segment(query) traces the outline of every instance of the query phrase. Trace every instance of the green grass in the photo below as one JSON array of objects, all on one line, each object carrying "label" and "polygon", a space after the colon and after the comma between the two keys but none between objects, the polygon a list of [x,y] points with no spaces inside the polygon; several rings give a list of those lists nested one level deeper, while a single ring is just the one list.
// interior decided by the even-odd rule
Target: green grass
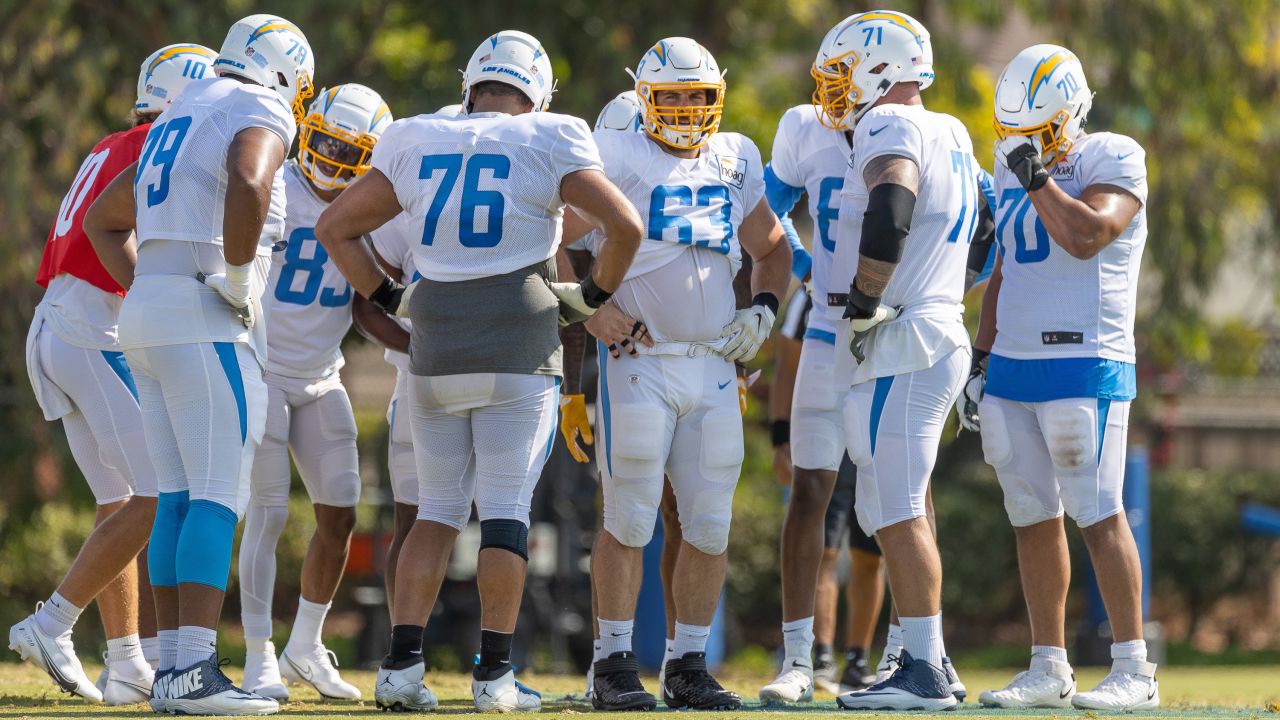
[{"label": "green grass", "polygon": [[[1160,673],[1163,708],[1160,712],[1132,714],[1137,717],[1217,718],[1257,718],[1280,717],[1280,666],[1196,668],[1180,667],[1162,668]],[[0,718],[98,718],[155,717],[143,706],[112,708],[88,704],[59,693],[45,675],[29,665],[0,663]],[[379,714],[370,697],[375,678],[373,672],[347,671],[343,675],[367,693],[364,703],[323,701],[314,691],[293,688],[294,700],[285,706],[280,715],[313,718],[341,718]],[[522,681],[544,693],[544,714],[579,718],[590,715],[599,717],[581,697],[582,677],[523,674]],[[427,682],[442,700],[440,713],[454,715],[470,714],[472,709],[468,676],[455,673],[428,673]],[[682,713],[685,720],[744,717],[766,720],[798,714],[832,715],[837,712],[831,696],[820,696],[812,706],[764,711],[752,702],[740,713]],[[992,717],[1098,717],[1092,713],[1069,711],[991,711],[980,709],[972,701],[946,717],[969,720]],[[960,671],[974,698],[982,690],[1005,685],[1011,676],[1012,670],[966,670],[962,664]],[[770,678],[733,673],[723,676],[724,684],[753,700],[759,685]],[[1102,668],[1081,669],[1078,677],[1081,687],[1089,687],[1103,676]],[[89,669],[90,677],[96,677],[97,667]],[[649,688],[657,687],[655,678],[648,681]],[[237,680],[239,670],[230,674]]]}]

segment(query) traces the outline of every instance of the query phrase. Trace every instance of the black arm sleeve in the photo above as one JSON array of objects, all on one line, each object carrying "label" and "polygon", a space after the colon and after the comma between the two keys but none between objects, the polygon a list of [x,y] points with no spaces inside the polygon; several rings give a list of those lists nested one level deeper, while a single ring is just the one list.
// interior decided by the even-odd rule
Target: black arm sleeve
[{"label": "black arm sleeve", "polygon": [[910,230],[916,199],[915,193],[903,186],[891,183],[881,183],[871,190],[863,220],[859,252],[863,256],[873,259],[896,264],[900,260],[904,242]]},{"label": "black arm sleeve", "polygon": [[995,225],[992,212],[987,203],[985,194],[979,192],[980,203],[978,219],[970,245],[967,261],[967,276],[966,289],[973,284],[973,279],[977,277],[985,267],[994,239]]}]

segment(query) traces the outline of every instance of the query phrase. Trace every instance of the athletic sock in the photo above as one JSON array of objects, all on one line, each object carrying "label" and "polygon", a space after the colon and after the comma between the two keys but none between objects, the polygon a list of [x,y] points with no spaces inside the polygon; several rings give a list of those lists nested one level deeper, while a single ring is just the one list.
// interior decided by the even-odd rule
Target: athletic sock
[{"label": "athletic sock", "polygon": [[158,669],[160,664],[160,653],[158,637],[144,637],[139,640],[144,658],[154,671]]},{"label": "athletic sock", "polygon": [[663,666],[671,660],[676,658],[675,649],[675,643],[673,638],[667,638],[665,641],[665,645],[663,662]]},{"label": "athletic sock", "polygon": [[293,649],[303,652],[309,652],[321,646],[323,625],[332,603],[317,603],[309,601],[300,596],[298,608],[293,627],[286,647],[286,651]]},{"label": "athletic sock", "polygon": [[392,629],[390,651],[383,663],[383,667],[389,667],[401,663],[422,661],[424,627],[415,625],[395,625]]},{"label": "athletic sock", "polygon": [[265,654],[267,650],[267,644],[270,638],[250,637],[246,628],[245,643],[247,653],[254,654]]},{"label": "athletic sock", "polygon": [[58,637],[70,631],[83,611],[83,608],[78,607],[55,591],[35,614],[35,622],[43,634],[53,637]]},{"label": "athletic sock", "polygon": [[159,670],[164,671],[174,670],[176,666],[178,650],[178,639],[179,631],[175,629],[170,630],[160,629],[157,634],[157,641],[159,645]]},{"label": "athletic sock", "polygon": [[260,652],[265,651],[265,643],[272,638],[272,620],[269,614],[264,615],[242,611],[242,619],[245,641],[247,650]]},{"label": "athletic sock", "polygon": [[881,665],[885,664],[885,660],[890,656],[900,656],[903,644],[902,629],[900,624],[889,624],[888,629],[887,636],[883,659],[882,658]]},{"label": "athletic sock", "polygon": [[1031,649],[1031,666],[1036,667],[1038,661],[1053,661],[1065,664],[1069,663],[1067,651],[1064,647],[1033,645]]},{"label": "athletic sock", "polygon": [[209,659],[216,653],[217,630],[200,626],[181,626],[178,631],[177,648],[177,668],[184,670]]},{"label": "athletic sock", "polygon": [[923,660],[937,668],[941,668],[943,655],[941,615],[937,614],[932,616],[911,618],[899,617],[903,635],[903,650],[915,660]]},{"label": "athletic sock", "polygon": [[[492,680],[506,674],[510,667],[510,655],[513,638],[513,633],[506,633],[492,630],[482,629],[479,660],[473,671],[473,677],[478,680]],[[602,623],[601,629],[602,639],[606,629]]]},{"label": "athletic sock", "polygon": [[1111,644],[1111,654],[1113,661],[1124,660],[1137,660],[1145,662],[1147,659],[1147,647],[1144,639],[1142,639],[1128,641],[1115,643]]},{"label": "athletic sock", "polygon": [[632,647],[634,620],[608,620],[599,617],[600,638],[596,645],[594,660],[606,659],[616,652],[630,652]]},{"label": "athletic sock", "polygon": [[120,638],[107,639],[107,663],[112,676],[122,679],[135,679],[150,678],[152,674],[151,668],[144,656],[141,641],[138,635],[134,634]]},{"label": "athletic sock", "polygon": [[814,616],[782,623],[782,629],[785,652],[785,657],[789,660],[801,660],[806,664],[811,663],[811,654],[815,636],[813,632]]},{"label": "athletic sock", "polygon": [[682,658],[690,653],[704,653],[710,633],[710,626],[704,626],[688,625],[677,622],[675,626],[675,635],[673,653],[675,657]]}]

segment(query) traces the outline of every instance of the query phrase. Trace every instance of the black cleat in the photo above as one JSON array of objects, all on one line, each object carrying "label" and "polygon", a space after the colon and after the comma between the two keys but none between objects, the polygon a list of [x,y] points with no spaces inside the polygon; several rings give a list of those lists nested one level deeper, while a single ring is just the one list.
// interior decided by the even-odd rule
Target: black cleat
[{"label": "black cleat", "polygon": [[844,693],[864,689],[875,683],[876,676],[874,671],[869,666],[865,658],[850,660],[846,666],[840,680],[840,692]]},{"label": "black cleat", "polygon": [[592,705],[596,710],[611,711],[652,711],[656,709],[657,701],[655,697],[644,689],[639,677],[639,665],[634,653],[623,651],[611,654],[608,658],[594,662],[593,667],[594,678],[593,682]]},{"label": "black cleat", "polygon": [[740,696],[723,688],[707,670],[705,652],[688,653],[682,657],[668,661],[665,666],[663,694],[665,703],[669,708],[678,709],[690,708],[694,710],[709,711],[740,710],[742,702]]}]

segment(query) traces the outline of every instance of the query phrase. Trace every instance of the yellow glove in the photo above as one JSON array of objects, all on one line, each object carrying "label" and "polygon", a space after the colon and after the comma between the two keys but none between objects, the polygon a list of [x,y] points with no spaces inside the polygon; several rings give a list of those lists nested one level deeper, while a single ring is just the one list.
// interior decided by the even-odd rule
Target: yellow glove
[{"label": "yellow glove", "polygon": [[741,413],[745,416],[748,406],[749,388],[760,378],[762,371],[758,370],[748,376],[744,367],[739,365],[737,379],[738,393]]},{"label": "yellow glove", "polygon": [[586,452],[580,447],[577,441],[580,437],[584,444],[593,445],[594,440],[592,431],[587,415],[584,394],[568,394],[560,397],[560,429],[570,453],[575,460],[581,463],[587,463],[590,459]]}]

